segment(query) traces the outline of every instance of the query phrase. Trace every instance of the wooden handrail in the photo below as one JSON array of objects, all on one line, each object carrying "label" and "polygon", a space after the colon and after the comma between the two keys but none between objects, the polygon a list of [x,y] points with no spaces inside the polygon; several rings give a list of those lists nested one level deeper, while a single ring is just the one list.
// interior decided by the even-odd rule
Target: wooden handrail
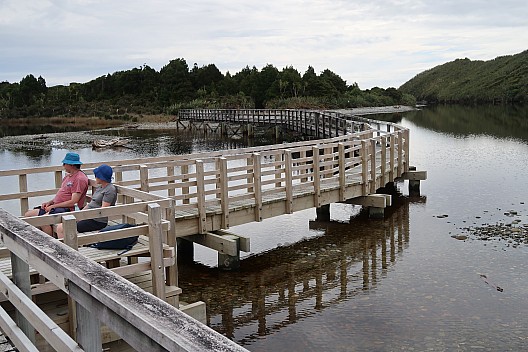
[{"label": "wooden handrail", "polygon": [[[90,345],[96,338],[101,323],[108,326],[135,349],[154,351],[169,350],[194,351],[215,349],[235,351],[245,351],[245,349],[160,299],[143,291],[125,279],[100,265],[86,258],[71,248],[43,233],[24,221],[0,208],[0,235],[2,241],[16,257],[28,265],[35,267],[54,284],[68,294],[77,304],[77,315],[84,323],[78,327],[77,341]],[[73,345],[65,336],[53,335],[63,341],[61,345],[67,350],[80,350],[79,345]],[[51,329],[34,322],[36,329]],[[95,322],[94,327],[86,326],[89,321]],[[90,350],[101,350],[100,344]],[[4,331],[9,335],[12,331]],[[29,307],[32,311],[36,307]]]}]

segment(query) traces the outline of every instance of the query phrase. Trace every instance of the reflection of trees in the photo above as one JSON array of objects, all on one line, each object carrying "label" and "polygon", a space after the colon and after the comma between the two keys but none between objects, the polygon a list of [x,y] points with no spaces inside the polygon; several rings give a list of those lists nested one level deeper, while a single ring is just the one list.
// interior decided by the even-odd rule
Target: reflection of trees
[{"label": "reflection of trees", "polygon": [[52,153],[52,149],[51,147],[47,148],[38,148],[16,147],[18,148],[14,148],[11,150],[15,155],[20,154],[22,154],[27,158],[32,161],[38,164],[43,160],[45,160],[49,159]]},{"label": "reflection of trees", "polygon": [[528,108],[519,106],[509,105],[493,105],[476,107],[459,105],[436,105],[423,110],[410,112],[405,114],[405,118],[417,125],[434,131],[451,133],[455,135],[461,135],[482,134],[508,138],[512,137],[524,140],[528,140],[528,121],[526,118],[528,112]]},{"label": "reflection of trees", "polygon": [[310,229],[324,230],[324,235],[244,259],[240,272],[223,272],[198,266],[180,266],[180,284],[185,294],[181,297],[185,301],[205,300],[207,306],[207,319],[208,325],[243,345],[261,336],[270,334],[288,325],[317,314],[318,311],[350,299],[364,291],[374,289],[388,273],[390,266],[394,265],[409,243],[409,201],[408,197],[381,221],[368,220],[363,214],[353,219],[349,224],[316,220],[310,222]]}]

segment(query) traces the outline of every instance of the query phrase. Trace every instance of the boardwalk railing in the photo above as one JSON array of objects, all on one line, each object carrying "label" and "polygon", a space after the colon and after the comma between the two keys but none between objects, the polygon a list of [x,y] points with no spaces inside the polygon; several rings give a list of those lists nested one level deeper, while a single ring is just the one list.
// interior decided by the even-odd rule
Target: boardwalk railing
[{"label": "boardwalk railing", "polygon": [[228,123],[239,123],[256,124],[279,125],[293,131],[318,138],[329,138],[359,131],[364,129],[363,123],[359,121],[355,121],[344,118],[334,113],[316,110],[268,109],[200,109],[189,110],[183,109],[178,112],[178,120],[203,121],[210,121]]},{"label": "boardwalk railing", "polygon": [[[132,283],[45,234],[26,222],[0,209],[0,232],[2,241],[12,254],[14,284],[0,272],[0,286],[3,292],[17,309],[16,322],[0,307],[0,326],[20,351],[36,351],[34,328],[57,351],[101,351],[101,323],[108,327],[138,351],[191,351],[222,350],[243,351],[244,349],[160,299],[142,290]],[[76,342],[51,320],[28,296],[30,266],[35,267],[51,282],[67,294],[76,304]],[[154,209],[156,205],[149,205]]]}]

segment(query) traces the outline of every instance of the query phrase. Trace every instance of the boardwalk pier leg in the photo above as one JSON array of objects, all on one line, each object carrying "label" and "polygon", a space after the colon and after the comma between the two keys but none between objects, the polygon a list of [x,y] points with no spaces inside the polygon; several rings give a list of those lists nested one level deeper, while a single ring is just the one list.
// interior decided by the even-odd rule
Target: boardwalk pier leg
[{"label": "boardwalk pier leg", "polygon": [[409,180],[409,195],[414,196],[419,196],[420,194],[420,180]]},{"label": "boardwalk pier leg", "polygon": [[329,221],[330,219],[330,204],[325,204],[327,205],[323,205],[320,207],[316,208],[317,220],[320,221]]},{"label": "boardwalk pier leg", "polygon": [[[240,252],[238,249],[236,255],[231,255],[219,252],[218,253],[218,268],[227,271],[240,269]],[[239,241],[239,237],[232,235],[223,235],[222,237],[232,240],[237,241],[237,248],[240,248]]]},{"label": "boardwalk pier leg", "polygon": [[194,261],[194,247],[193,242],[181,238],[177,238],[177,258],[183,262],[190,263]]}]

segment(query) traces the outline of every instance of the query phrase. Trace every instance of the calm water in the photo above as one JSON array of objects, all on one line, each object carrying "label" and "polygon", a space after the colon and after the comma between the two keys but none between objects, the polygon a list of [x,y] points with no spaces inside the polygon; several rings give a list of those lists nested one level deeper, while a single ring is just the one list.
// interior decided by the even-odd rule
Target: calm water
[{"label": "calm water", "polygon": [[[428,172],[428,180],[421,182],[421,196],[409,196],[406,183],[398,183],[397,203],[387,212],[384,220],[368,220],[360,208],[349,205],[331,205],[331,222],[318,220],[314,209],[233,228],[230,231],[250,237],[252,252],[244,255],[240,272],[220,272],[215,268],[216,255],[207,249],[195,248],[195,264],[180,264],[180,285],[183,290],[182,300],[207,302],[209,325],[252,351],[506,351],[519,351],[528,348],[528,245],[501,240],[481,241],[464,229],[491,223],[502,223],[519,227],[528,224],[528,193],[525,176],[528,172],[528,109],[495,107],[471,108],[441,106],[402,115],[399,123],[411,129],[411,164]],[[183,136],[169,132],[138,136],[135,143],[143,148],[114,152],[94,152],[88,146],[56,143],[46,150],[8,147],[0,140],[0,169],[61,163],[65,145],[78,151],[84,161],[104,160],[241,146],[245,141],[213,140],[198,136]],[[450,237],[459,234],[470,235],[467,241],[461,241]]]}]

